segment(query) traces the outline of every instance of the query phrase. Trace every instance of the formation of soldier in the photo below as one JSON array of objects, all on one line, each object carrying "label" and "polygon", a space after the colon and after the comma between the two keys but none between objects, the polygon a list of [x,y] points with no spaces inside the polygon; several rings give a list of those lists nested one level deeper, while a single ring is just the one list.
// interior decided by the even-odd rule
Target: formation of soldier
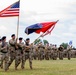
[{"label": "formation of soldier", "polygon": [[[6,71],[8,70],[13,61],[15,61],[15,69],[16,71],[18,66],[21,62],[21,68],[24,69],[24,66],[27,59],[29,59],[30,69],[32,69],[32,45],[28,44],[30,43],[30,39],[28,37],[25,42],[25,45],[22,41],[23,38],[21,37],[20,36],[19,41],[17,44],[17,39],[15,38],[15,34],[13,34],[12,33],[11,38],[7,44],[6,40],[6,36],[3,36],[1,40],[0,38],[0,67]],[[4,63],[4,68],[3,65],[3,61]]]},{"label": "formation of soldier", "polygon": [[[48,60],[50,59],[57,60],[58,56],[60,60],[63,60],[64,54],[64,52],[68,53],[67,54],[68,59],[70,60],[71,56],[71,48],[68,44],[67,50],[65,52],[64,49],[64,48],[61,44],[60,47],[57,48],[57,45],[51,45],[53,44],[47,45],[49,44],[45,45],[42,45],[44,44],[40,43],[36,45],[32,44],[34,43],[30,44],[30,39],[28,38],[24,41],[26,42],[23,42],[23,38],[21,37],[18,39],[17,40],[14,33],[13,35],[12,33],[11,38],[8,43],[7,41],[6,43],[6,36],[3,36],[0,40],[0,65],[1,69],[5,69],[3,70],[7,71],[14,60],[15,64],[15,70],[17,70],[17,68],[19,65],[20,64],[21,64],[21,68],[24,69],[25,67],[26,60],[29,59],[30,70],[31,68],[32,70],[32,60],[35,60],[33,59],[38,60],[45,60],[43,59]],[[3,63],[4,61],[4,65],[3,67]]]}]

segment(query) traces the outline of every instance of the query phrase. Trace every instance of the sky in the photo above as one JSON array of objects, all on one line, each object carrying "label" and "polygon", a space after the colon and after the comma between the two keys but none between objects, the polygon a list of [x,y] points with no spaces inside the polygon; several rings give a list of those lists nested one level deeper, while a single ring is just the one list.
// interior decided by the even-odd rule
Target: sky
[{"label": "sky", "polygon": [[[55,44],[59,45],[64,42],[65,43],[69,43],[69,41],[73,41],[73,46],[76,47],[76,0],[20,0],[20,9],[19,24],[19,37],[23,37],[24,39],[28,38],[32,39],[31,40],[32,43],[38,36],[39,38],[39,34],[33,33],[29,35],[25,34],[24,32],[26,27],[36,23],[47,22],[55,21],[59,20],[59,21],[56,25],[53,31],[52,31],[51,35],[48,35],[43,38],[40,39],[44,40],[44,39],[49,41],[49,43]],[[7,36],[7,41],[11,38],[11,34],[15,33],[16,35],[17,31],[17,27],[18,17],[9,17],[5,18],[0,18],[0,34],[1,38],[3,36]],[[12,4],[17,1],[19,0],[0,0],[0,11]]]}]

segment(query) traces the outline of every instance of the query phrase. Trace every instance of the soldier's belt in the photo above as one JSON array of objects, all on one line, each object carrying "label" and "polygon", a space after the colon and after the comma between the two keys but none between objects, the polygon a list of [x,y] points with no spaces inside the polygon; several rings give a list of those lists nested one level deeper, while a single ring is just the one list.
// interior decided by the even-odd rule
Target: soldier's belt
[{"label": "soldier's belt", "polygon": [[0,51],[3,53],[8,53],[6,52]]},{"label": "soldier's belt", "polygon": [[27,53],[29,53],[29,51],[24,51]]}]

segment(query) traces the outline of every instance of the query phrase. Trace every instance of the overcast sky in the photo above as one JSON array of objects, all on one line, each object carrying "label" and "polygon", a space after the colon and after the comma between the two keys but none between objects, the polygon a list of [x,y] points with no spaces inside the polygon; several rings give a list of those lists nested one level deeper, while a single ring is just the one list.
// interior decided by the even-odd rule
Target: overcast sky
[{"label": "overcast sky", "polygon": [[[19,37],[21,37],[22,36],[25,40],[28,36],[31,40],[32,43],[33,41],[40,35],[35,33],[28,35],[27,36],[24,32],[25,28],[30,25],[37,23],[43,22],[54,21],[59,20],[59,21],[56,25],[54,29],[51,34],[52,35],[48,35],[43,38],[40,39],[45,39],[49,41],[51,43],[60,45],[63,42],[68,43],[71,39],[73,42],[73,46],[75,46],[76,48],[76,0],[21,0],[20,3],[20,20],[19,25],[20,23],[19,30]],[[17,23],[18,17],[8,17],[6,18],[0,18],[0,35],[1,37],[5,35],[7,36],[7,40],[8,40],[12,37],[10,37],[12,33],[15,33],[16,34]],[[0,11],[7,7],[18,0],[0,0]]]}]

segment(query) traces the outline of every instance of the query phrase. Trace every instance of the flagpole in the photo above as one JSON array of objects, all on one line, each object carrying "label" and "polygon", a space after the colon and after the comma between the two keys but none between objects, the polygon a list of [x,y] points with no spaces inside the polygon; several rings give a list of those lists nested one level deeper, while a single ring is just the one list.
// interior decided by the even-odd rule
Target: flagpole
[{"label": "flagpole", "polygon": [[38,38],[33,41],[33,45],[34,43],[34,42],[40,38],[40,37],[45,33],[41,34]]},{"label": "flagpole", "polygon": [[[16,35],[18,36],[16,36],[18,39],[19,29],[19,17],[18,15],[17,27],[17,34]],[[20,9],[19,7],[19,11],[20,13]],[[20,0],[19,0],[19,4],[20,2]],[[19,6],[20,8],[20,3]],[[20,14],[19,13],[19,15],[20,15]]]},{"label": "flagpole", "polygon": [[18,15],[17,27],[17,36],[16,36],[18,39],[19,29],[19,17]]}]

